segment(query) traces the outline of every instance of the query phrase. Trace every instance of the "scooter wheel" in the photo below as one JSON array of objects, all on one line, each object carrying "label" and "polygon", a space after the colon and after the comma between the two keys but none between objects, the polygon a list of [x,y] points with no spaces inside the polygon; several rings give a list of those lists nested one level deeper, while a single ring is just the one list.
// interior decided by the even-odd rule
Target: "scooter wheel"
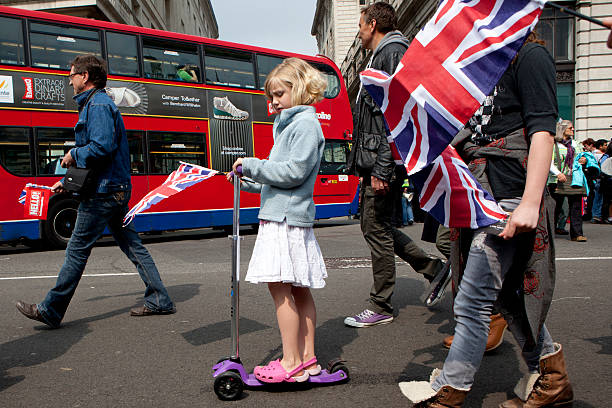
[{"label": "scooter wheel", "polygon": [[334,373],[339,371],[343,371],[346,376],[346,380],[348,380],[349,376],[349,370],[342,360],[338,360],[334,362],[333,361],[329,364],[328,368],[328,372],[330,373]]},{"label": "scooter wheel", "polygon": [[214,391],[220,400],[230,401],[238,399],[242,393],[244,388],[244,384],[241,377],[238,373],[232,371],[228,371],[219,375],[214,382]]}]

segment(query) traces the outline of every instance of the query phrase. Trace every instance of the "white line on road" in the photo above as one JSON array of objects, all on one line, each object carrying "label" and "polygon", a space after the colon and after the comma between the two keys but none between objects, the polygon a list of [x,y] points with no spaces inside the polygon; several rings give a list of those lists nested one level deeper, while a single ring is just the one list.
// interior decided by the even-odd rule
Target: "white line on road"
[{"label": "white line on road", "polygon": [[612,260],[612,257],[576,257],[574,258],[556,258],[556,261],[564,261],[583,260]]},{"label": "white line on road", "polygon": [[[331,268],[337,269],[360,268],[369,268],[372,264],[368,262],[364,263],[362,258],[357,258],[355,263],[346,263],[343,265],[335,265]],[[57,278],[57,275],[43,275],[40,276],[0,277],[0,281],[5,280],[15,280],[38,279],[53,279]],[[556,258],[556,261],[568,261],[591,260],[612,260],[612,257],[576,257],[574,258]],[[112,273],[90,274],[83,275],[83,277],[96,277],[119,276],[128,276],[139,275],[135,272],[133,273]]]},{"label": "white line on road", "polygon": [[[48,275],[46,276],[33,276],[11,277],[4,277],[0,278],[0,280],[11,280],[34,279],[38,279],[57,278],[58,275]],[[138,275],[138,273],[117,273],[95,274],[86,274],[82,277],[94,277],[117,276],[127,276]]]}]

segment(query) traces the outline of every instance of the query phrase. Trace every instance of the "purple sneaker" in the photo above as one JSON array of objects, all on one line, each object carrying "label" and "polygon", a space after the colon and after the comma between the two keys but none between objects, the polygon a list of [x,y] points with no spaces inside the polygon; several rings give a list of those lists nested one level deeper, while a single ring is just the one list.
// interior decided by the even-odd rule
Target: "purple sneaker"
[{"label": "purple sneaker", "polygon": [[355,327],[365,327],[389,323],[393,321],[393,316],[384,315],[382,314],[376,313],[366,308],[364,311],[354,316],[349,317],[345,318],[344,323],[345,325]]}]

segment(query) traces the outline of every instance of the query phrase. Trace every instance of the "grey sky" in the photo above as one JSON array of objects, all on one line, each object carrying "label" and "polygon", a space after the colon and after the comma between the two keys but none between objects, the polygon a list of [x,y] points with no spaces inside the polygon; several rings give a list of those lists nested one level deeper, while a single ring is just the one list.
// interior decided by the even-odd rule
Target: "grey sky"
[{"label": "grey sky", "polygon": [[281,50],[313,55],[317,53],[316,39],[310,34],[316,4],[316,0],[211,0],[213,8],[219,29],[219,39],[229,41]]}]

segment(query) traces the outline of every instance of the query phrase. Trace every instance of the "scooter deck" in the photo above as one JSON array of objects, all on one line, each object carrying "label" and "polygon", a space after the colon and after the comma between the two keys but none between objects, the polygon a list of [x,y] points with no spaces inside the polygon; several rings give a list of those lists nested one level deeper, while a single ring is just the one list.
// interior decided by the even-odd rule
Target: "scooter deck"
[{"label": "scooter deck", "polygon": [[[225,360],[220,362],[213,367],[213,379],[225,371],[234,371],[238,373],[246,386],[251,387],[258,387],[270,385],[274,385],[274,384],[262,382],[257,379],[254,374],[246,372],[242,364],[229,360]],[[319,375],[314,376],[310,376],[306,382],[316,384],[326,384],[340,382],[344,381],[348,379],[348,375],[341,369],[332,373],[329,372],[324,368]],[[291,384],[296,384],[292,382]]]}]

